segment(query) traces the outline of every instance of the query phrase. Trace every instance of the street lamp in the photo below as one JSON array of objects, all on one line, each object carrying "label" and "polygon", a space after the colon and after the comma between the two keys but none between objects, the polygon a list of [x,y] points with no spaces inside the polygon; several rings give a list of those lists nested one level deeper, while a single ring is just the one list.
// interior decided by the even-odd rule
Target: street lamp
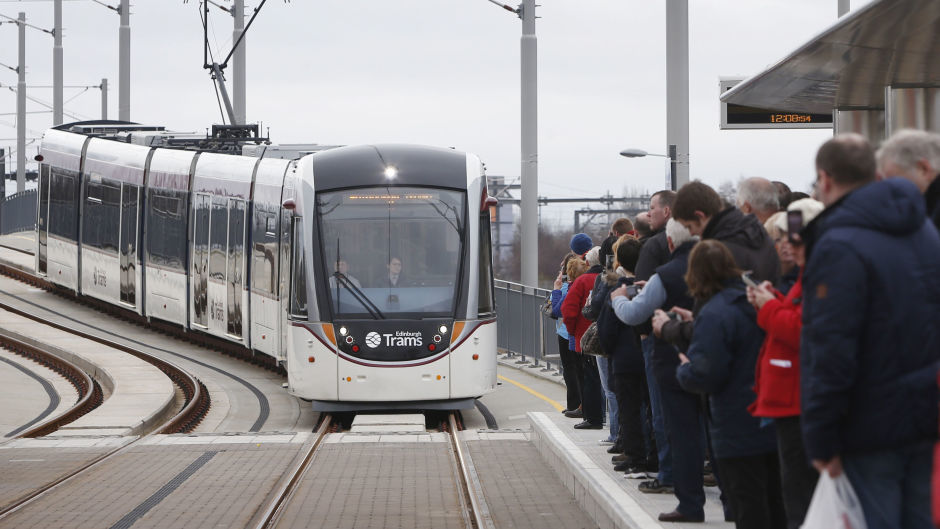
[{"label": "street lamp", "polygon": [[677,149],[675,145],[669,145],[669,155],[650,153],[642,149],[627,148],[621,151],[619,155],[629,158],[637,158],[649,156],[666,158],[670,160],[667,185],[673,191],[677,191]]}]

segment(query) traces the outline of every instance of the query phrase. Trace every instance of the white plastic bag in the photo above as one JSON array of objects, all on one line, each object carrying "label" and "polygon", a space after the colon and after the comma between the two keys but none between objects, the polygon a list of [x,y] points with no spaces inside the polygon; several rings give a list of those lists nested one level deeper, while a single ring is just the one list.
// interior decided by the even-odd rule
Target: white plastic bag
[{"label": "white plastic bag", "polygon": [[868,529],[862,509],[854,490],[844,472],[838,478],[832,478],[827,471],[822,471],[816,487],[808,511],[801,529]]}]

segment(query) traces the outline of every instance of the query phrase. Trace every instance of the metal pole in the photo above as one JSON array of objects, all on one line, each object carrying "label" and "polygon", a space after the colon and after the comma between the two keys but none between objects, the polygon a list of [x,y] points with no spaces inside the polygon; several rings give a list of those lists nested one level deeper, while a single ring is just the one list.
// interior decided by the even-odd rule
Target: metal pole
[{"label": "metal pole", "polygon": [[689,63],[688,0],[667,0],[666,5],[666,60],[667,110],[667,148],[676,148],[676,154],[674,160],[675,190],[689,181]]},{"label": "metal pole", "polygon": [[119,120],[126,121],[130,121],[130,49],[129,0],[121,0],[120,9],[119,48],[119,95],[118,116]]},{"label": "metal pole", "polygon": [[108,82],[107,78],[103,78],[101,84],[101,120],[108,120]]},{"label": "metal pole", "polygon": [[6,171],[6,160],[5,156],[6,154],[4,149],[0,148],[0,199],[3,199],[6,195],[5,191],[6,187],[7,172]]},{"label": "metal pole", "polygon": [[233,88],[233,106],[235,118],[234,124],[246,124],[246,43],[242,33],[244,33],[244,0],[235,0],[232,11],[234,20],[233,42],[238,43],[233,55],[233,70],[232,74]]},{"label": "metal pole", "polygon": [[63,124],[63,58],[62,35],[62,0],[55,0],[54,5],[54,38],[53,61],[53,125],[56,126]]},{"label": "metal pole", "polygon": [[537,41],[535,33],[536,9],[535,0],[524,0],[519,10],[523,25],[521,41],[521,214],[521,282],[526,285],[536,287],[538,283],[538,178],[537,103]]},{"label": "metal pole", "polygon": [[225,80],[219,64],[215,63],[212,66],[212,71],[215,77],[215,81],[217,85],[231,123],[235,124],[235,116],[233,108],[225,86]]},{"label": "metal pole", "polygon": [[25,64],[26,50],[26,16],[25,12],[20,12],[18,18],[19,40],[18,60],[17,107],[17,192],[25,191],[25,175],[26,153],[25,147],[26,129],[26,68]]},{"label": "metal pole", "polygon": [[669,167],[670,168],[669,177],[668,188],[674,191],[678,191],[677,182],[677,177],[678,163],[677,156],[677,145],[671,144],[668,146],[669,160],[670,160]]},{"label": "metal pole", "polygon": [[838,0],[838,15],[840,18],[844,15],[847,14],[850,9],[850,0]]}]

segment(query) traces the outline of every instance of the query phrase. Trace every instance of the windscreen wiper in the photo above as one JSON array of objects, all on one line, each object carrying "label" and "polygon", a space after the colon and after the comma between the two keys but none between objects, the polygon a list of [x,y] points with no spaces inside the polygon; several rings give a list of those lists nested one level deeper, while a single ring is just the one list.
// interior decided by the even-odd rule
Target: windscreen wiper
[{"label": "windscreen wiper", "polygon": [[350,281],[346,275],[338,271],[334,271],[333,276],[336,279],[337,283],[348,289],[353,296],[369,313],[374,319],[385,319],[384,315],[378,307],[366,296],[362,290]]}]

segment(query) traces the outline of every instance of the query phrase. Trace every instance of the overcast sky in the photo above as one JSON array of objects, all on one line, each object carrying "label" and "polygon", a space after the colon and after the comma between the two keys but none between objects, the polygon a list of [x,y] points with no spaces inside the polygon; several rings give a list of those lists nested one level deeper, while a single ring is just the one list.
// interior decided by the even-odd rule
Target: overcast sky
[{"label": "overcast sky", "polygon": [[[403,142],[455,147],[481,156],[490,174],[516,177],[520,170],[519,43],[521,20],[484,0],[269,0],[248,33],[247,120],[269,127],[272,141],[284,143],[311,142],[333,144]],[[617,154],[627,146],[665,153],[665,0],[542,0],[537,24],[539,91],[539,194],[545,196],[598,196],[609,190],[616,195],[626,188],[654,191],[664,185],[664,159],[624,159]],[[752,76],[786,55],[836,21],[837,0],[690,0],[690,169],[692,178],[715,185],[744,176],[763,176],[805,190],[814,177],[812,160],[817,147],[831,135],[831,130],[719,131],[718,76]],[[132,6],[131,120],[198,132],[222,120],[215,94],[204,65],[198,0],[137,0]],[[118,14],[88,0],[66,0],[64,9],[65,85],[96,85],[109,78],[109,118],[117,119]],[[52,37],[31,29],[27,31],[27,85],[51,85]],[[15,99],[16,73],[0,66],[0,147],[15,147]],[[12,17],[25,10],[30,24],[52,28],[52,0],[0,0],[0,14]],[[100,91],[65,89],[66,111],[84,119],[100,117]],[[210,44],[217,58],[231,48],[232,18],[217,8],[210,9]],[[17,29],[13,23],[0,23],[0,64],[16,67]],[[51,113],[28,115],[29,137],[36,137],[51,124]],[[28,95],[51,103],[52,89],[33,88]],[[28,102],[28,111],[47,110],[38,103]],[[853,11],[871,0],[852,0]],[[248,0],[248,14],[260,0]]]}]

